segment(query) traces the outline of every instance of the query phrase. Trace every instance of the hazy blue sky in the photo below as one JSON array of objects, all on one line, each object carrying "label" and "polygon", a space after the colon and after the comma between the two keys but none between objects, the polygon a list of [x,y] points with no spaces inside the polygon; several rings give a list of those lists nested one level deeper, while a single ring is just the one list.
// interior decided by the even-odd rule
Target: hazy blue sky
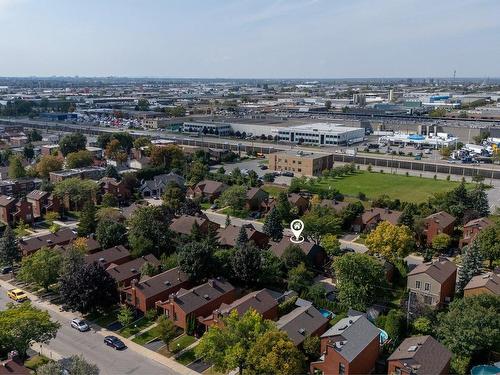
[{"label": "hazy blue sky", "polygon": [[0,0],[0,76],[57,75],[196,77],[233,77],[264,78],[297,77],[311,78],[360,77],[450,77],[456,68],[458,77],[500,77],[500,0]]}]

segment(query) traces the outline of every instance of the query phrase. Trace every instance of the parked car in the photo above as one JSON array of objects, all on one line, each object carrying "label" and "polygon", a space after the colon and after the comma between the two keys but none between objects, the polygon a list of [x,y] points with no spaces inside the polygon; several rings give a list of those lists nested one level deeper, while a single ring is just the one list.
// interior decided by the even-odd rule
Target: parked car
[{"label": "parked car", "polygon": [[8,292],[8,297],[17,302],[23,302],[29,299],[26,293],[20,289],[16,289],[18,288],[14,289],[10,289]]},{"label": "parked car", "polygon": [[213,210],[218,209],[218,205],[215,203],[211,205],[210,208],[211,209]]},{"label": "parked car", "polygon": [[260,168],[262,170],[267,170],[268,168],[269,167],[265,165],[261,165]]},{"label": "parked car", "polygon": [[106,345],[111,347],[115,349],[116,350],[122,350],[126,348],[125,344],[124,344],[118,337],[110,335],[112,336],[107,336],[104,338],[104,342]]},{"label": "parked car", "polygon": [[2,266],[4,267],[0,267],[0,274],[7,274],[12,272],[12,267],[10,266]]},{"label": "parked car", "polygon": [[250,213],[250,215],[249,216],[254,219],[259,219],[261,217],[261,213],[257,211]]},{"label": "parked car", "polygon": [[285,171],[281,173],[282,176],[289,177],[294,177],[294,173],[293,172]]},{"label": "parked car", "polygon": [[82,319],[78,318],[74,318],[71,322],[71,327],[81,332],[85,332],[89,330],[90,330],[90,328],[86,321]]}]

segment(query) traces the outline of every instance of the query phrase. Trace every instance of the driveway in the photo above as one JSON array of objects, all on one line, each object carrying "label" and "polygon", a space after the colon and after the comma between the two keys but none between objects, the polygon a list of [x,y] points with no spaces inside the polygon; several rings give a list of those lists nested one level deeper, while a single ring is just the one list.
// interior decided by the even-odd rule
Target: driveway
[{"label": "driveway", "polygon": [[[53,320],[58,321],[61,325],[56,338],[50,341],[49,345],[44,345],[44,353],[56,359],[60,357],[67,358],[75,354],[81,354],[90,362],[94,363],[99,367],[101,375],[120,375],[124,374],[143,375],[175,375],[179,373],[136,352],[129,348],[123,351],[117,351],[110,348],[103,344],[103,335],[99,332],[99,328],[90,330],[92,331],[82,333],[71,328],[69,323],[70,319],[62,314],[46,308],[36,298],[32,303],[37,307],[47,310],[51,316]],[[6,294],[6,289],[2,286],[0,289],[0,310],[5,310],[7,302],[10,302]],[[38,351],[39,349],[36,343],[33,348]]]}]

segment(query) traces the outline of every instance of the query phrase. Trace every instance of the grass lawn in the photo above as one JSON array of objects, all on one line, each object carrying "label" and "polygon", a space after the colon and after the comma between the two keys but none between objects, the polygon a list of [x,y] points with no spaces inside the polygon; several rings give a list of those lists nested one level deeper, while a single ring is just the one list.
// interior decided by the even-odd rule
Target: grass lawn
[{"label": "grass lawn", "polygon": [[51,361],[50,360],[50,359],[42,355],[36,355],[24,362],[25,367],[34,371],[39,367]]},{"label": "grass lawn", "polygon": [[176,357],[176,361],[184,365],[188,365],[189,364],[197,359],[195,354],[194,349],[190,349],[182,354],[177,358]]},{"label": "grass lawn", "polygon": [[183,334],[177,338],[172,341],[169,346],[171,348],[171,352],[175,354],[181,351],[187,347],[195,342],[197,340],[192,336],[188,336],[190,335]]},{"label": "grass lawn", "polygon": [[105,328],[112,323],[116,322],[117,320],[117,315],[118,311],[114,311],[106,313],[105,313],[93,319],[88,318],[88,320],[91,320],[96,324],[100,326]]},{"label": "grass lawn", "polygon": [[435,193],[444,192],[451,190],[459,184],[459,182],[442,180],[435,180],[431,178],[422,178],[418,177],[375,172],[365,172],[363,171],[349,176],[338,178],[324,178],[319,182],[314,183],[310,190],[315,193],[323,191],[328,191],[329,187],[338,189],[342,194],[350,196],[357,196],[359,192],[363,192],[369,199],[373,199],[385,194],[394,199],[398,198],[402,201],[418,203],[425,201]]},{"label": "grass lawn", "polygon": [[157,325],[149,330],[146,331],[139,336],[135,337],[132,341],[138,344],[143,345],[159,336],[159,330]]},{"label": "grass lawn", "polygon": [[263,190],[267,192],[271,197],[276,197],[278,196],[280,192],[282,192],[286,191],[286,188],[272,185],[265,185],[261,187],[262,189]]},{"label": "grass lawn", "polygon": [[225,215],[229,214],[231,216],[243,219],[246,219],[248,216],[249,215],[249,211],[247,210],[239,210],[233,211],[231,208],[227,207],[223,209],[218,212],[221,213]]},{"label": "grass lawn", "polygon": [[201,208],[204,210],[206,210],[210,208],[212,204],[209,202],[202,202],[204,203],[200,203]]},{"label": "grass lawn", "polygon": [[126,338],[127,338],[135,334],[136,334],[147,327],[153,324],[153,322],[144,317],[143,317],[123,328],[119,331],[122,336]]}]

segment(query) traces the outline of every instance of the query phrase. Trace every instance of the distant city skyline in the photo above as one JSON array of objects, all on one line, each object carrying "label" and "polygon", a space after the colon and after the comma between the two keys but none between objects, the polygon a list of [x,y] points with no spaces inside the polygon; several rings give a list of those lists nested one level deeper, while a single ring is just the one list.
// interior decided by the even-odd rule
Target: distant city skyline
[{"label": "distant city skyline", "polygon": [[73,1],[55,0],[0,0],[0,76],[78,76],[101,77],[110,76],[192,78],[302,78],[306,79],[392,77],[452,77],[455,70],[458,77],[492,78],[500,77],[500,2],[495,0],[379,0],[171,0],[102,0]]}]

